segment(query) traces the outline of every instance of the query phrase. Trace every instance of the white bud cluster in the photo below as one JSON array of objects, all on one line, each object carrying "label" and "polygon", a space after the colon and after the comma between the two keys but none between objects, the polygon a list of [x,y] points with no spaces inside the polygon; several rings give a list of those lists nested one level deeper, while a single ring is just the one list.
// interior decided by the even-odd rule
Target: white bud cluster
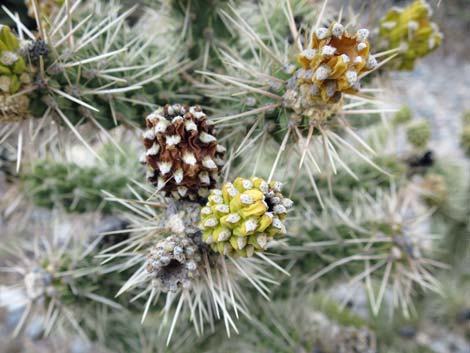
[{"label": "white bud cluster", "polygon": [[192,280],[199,275],[198,267],[201,260],[201,256],[198,248],[190,238],[182,236],[171,235],[157,243],[151,250],[147,258],[147,271],[152,278],[152,283],[153,287],[164,292],[175,292],[181,288],[190,288]]}]

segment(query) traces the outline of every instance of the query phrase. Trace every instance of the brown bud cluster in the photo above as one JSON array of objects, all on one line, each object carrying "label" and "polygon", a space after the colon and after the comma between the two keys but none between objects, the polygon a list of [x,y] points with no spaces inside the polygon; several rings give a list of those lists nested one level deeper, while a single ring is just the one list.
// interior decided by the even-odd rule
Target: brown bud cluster
[{"label": "brown bud cluster", "polygon": [[202,201],[209,195],[209,190],[215,187],[219,172],[224,163],[225,148],[218,143],[214,135],[214,126],[199,106],[191,106],[175,104],[161,107],[146,117],[147,129],[143,135],[146,152],[141,161],[149,166],[148,180],[167,196],[177,199],[185,199],[193,201]]}]

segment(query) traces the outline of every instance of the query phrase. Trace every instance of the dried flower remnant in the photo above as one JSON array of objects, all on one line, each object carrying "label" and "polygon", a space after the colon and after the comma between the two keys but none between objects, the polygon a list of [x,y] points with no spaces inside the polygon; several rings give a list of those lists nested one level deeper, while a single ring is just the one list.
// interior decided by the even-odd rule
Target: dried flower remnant
[{"label": "dried flower remnant", "polygon": [[340,109],[339,103],[343,93],[357,93],[360,88],[360,75],[377,67],[377,60],[369,53],[370,47],[368,40],[369,30],[360,28],[354,35],[350,35],[340,23],[332,23],[329,28],[318,28],[313,34],[310,47],[298,53],[298,61],[301,66],[288,81],[287,90],[283,97],[283,105],[293,109],[297,114],[311,118],[316,119],[320,116],[328,116]]},{"label": "dried flower remnant", "polygon": [[428,54],[437,48],[441,43],[443,36],[436,24],[430,21],[432,10],[429,4],[423,0],[417,0],[408,6],[402,9],[395,7],[391,9],[379,22],[379,37],[389,49],[399,48],[399,54],[393,61],[396,68],[402,70],[412,70],[416,60]]},{"label": "dried flower remnant", "polygon": [[[40,39],[38,40],[30,41],[26,41],[22,49],[22,52],[25,57],[27,56],[31,62],[35,65],[39,64],[40,57],[46,58],[50,51],[48,44],[44,41]],[[56,68],[54,69],[59,72],[61,71]],[[55,70],[50,70],[51,74]]]},{"label": "dried flower remnant", "polygon": [[268,183],[261,178],[253,177],[249,179],[237,178],[233,183],[225,183],[221,189],[215,189],[211,191],[207,205],[201,209],[201,226],[203,233],[203,241],[210,245],[213,251],[232,256],[251,257],[255,251],[264,251],[272,239],[286,233],[284,222],[288,209],[292,207],[292,201],[281,194],[281,184],[277,182]]},{"label": "dried flower remnant", "polygon": [[172,235],[161,240],[151,249],[147,259],[147,272],[153,275],[152,286],[157,288],[163,292],[176,292],[180,287],[190,288],[192,280],[199,275],[199,264],[201,260],[201,255],[197,246],[189,237]]},{"label": "dried flower remnant", "polygon": [[143,135],[146,152],[142,159],[150,168],[149,180],[167,196],[171,196],[176,199],[188,199],[194,201],[204,200],[209,195],[209,189],[214,188],[219,175],[220,168],[224,165],[225,148],[217,142],[214,132],[214,126],[199,106],[175,105],[166,105],[147,116],[146,121],[147,129]]}]

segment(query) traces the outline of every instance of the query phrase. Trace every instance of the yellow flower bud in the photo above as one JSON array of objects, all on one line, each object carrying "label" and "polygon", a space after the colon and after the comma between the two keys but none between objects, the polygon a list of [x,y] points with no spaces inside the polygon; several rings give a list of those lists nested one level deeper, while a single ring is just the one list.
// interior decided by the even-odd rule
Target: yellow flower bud
[{"label": "yellow flower bud", "polygon": [[220,190],[212,190],[206,206],[201,209],[201,227],[203,231],[203,241],[210,244],[212,250],[228,256],[252,256],[255,251],[263,251],[267,248],[269,241],[275,237],[285,233],[285,226],[283,222],[288,208],[292,207],[292,201],[284,197],[281,193],[281,183],[274,181],[268,184],[265,180],[255,177],[250,179],[238,178],[232,183],[225,183]]},{"label": "yellow flower bud", "polygon": [[220,218],[220,223],[224,226],[230,229],[233,229],[237,227],[240,222],[242,218],[241,217],[238,213],[231,213],[231,214],[224,216]]},{"label": "yellow flower bud", "polygon": [[246,240],[249,238],[245,237],[240,237],[232,236],[230,239],[230,243],[232,247],[235,251],[238,251],[244,249],[246,246],[248,241]]},{"label": "yellow flower bud", "polygon": [[250,180],[239,177],[237,178],[236,178],[233,184],[235,187],[239,192],[243,192],[246,190],[250,190],[253,186],[252,182]]},{"label": "yellow flower bud", "polygon": [[240,225],[233,230],[233,234],[237,236],[247,236],[255,233],[258,226],[258,223],[257,218],[249,218],[241,223]]},{"label": "yellow flower bud", "polygon": [[213,241],[219,242],[226,241],[230,238],[231,234],[231,230],[222,226],[220,226],[216,228],[212,231]]},{"label": "yellow flower bud", "polygon": [[271,214],[267,214],[265,213],[260,219],[257,230],[259,232],[264,232],[272,223],[273,216]]},{"label": "yellow flower bud", "polygon": [[430,21],[431,9],[429,5],[423,0],[416,0],[408,6],[402,9],[394,7],[379,21],[379,38],[383,44],[384,49],[390,49],[399,48],[398,54],[391,62],[398,70],[409,70],[413,69],[416,59],[424,56],[436,49],[440,44],[443,37],[436,25]]},{"label": "yellow flower bud", "polygon": [[247,207],[241,209],[239,212],[242,218],[246,218],[255,216],[257,217],[261,217],[266,212],[268,207],[267,206],[263,201],[259,201]]}]

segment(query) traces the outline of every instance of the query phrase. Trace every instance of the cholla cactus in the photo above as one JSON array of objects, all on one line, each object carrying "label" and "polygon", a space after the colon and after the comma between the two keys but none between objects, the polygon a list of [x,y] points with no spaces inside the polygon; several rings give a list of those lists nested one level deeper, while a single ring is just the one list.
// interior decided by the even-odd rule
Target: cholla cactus
[{"label": "cholla cactus", "polygon": [[47,160],[40,160],[31,171],[27,172],[22,175],[24,189],[28,191],[29,197],[36,205],[49,208],[57,207],[61,207],[70,212],[87,212],[99,209],[105,213],[110,213],[113,209],[113,205],[104,202],[100,190],[108,190],[117,194],[128,194],[126,191],[126,185],[128,181],[128,176],[123,174],[117,174],[109,168],[94,166],[84,167],[74,163],[58,162],[46,159]]},{"label": "cholla cactus", "polygon": [[[200,67],[207,70],[207,67],[213,67],[218,63],[217,50],[217,46],[223,43],[231,40],[234,34],[227,26],[227,24],[224,20],[222,13],[227,10],[230,4],[234,5],[239,3],[239,0],[158,0],[160,7],[160,11],[163,12],[172,19],[177,28],[177,33],[182,39],[181,47],[185,48],[189,56]],[[150,5],[155,7],[155,1],[145,0]]]},{"label": "cholla cactus", "polygon": [[[132,195],[127,188],[128,181],[139,174],[139,163],[131,158],[126,159],[116,151],[116,147],[109,142],[96,149],[101,161],[87,158],[88,154],[86,148],[63,146],[64,150],[69,152],[69,157],[61,159],[54,155],[50,155],[43,159],[39,159],[33,162],[31,167],[27,166],[21,175],[22,189],[28,195],[28,199],[38,206],[49,208],[59,208],[69,212],[83,213],[98,210],[105,214],[115,212],[117,204],[107,202],[103,199],[102,190],[106,190],[122,197],[126,197]],[[128,157],[132,155],[132,147],[127,145]],[[135,156],[139,155],[135,152]]]},{"label": "cholla cactus", "polygon": [[30,101],[28,97],[24,96],[13,96],[7,93],[0,92],[0,122],[17,122],[22,120],[28,116],[29,110],[28,111]]},{"label": "cholla cactus", "polygon": [[[72,329],[86,339],[93,324],[93,316],[102,305],[121,308],[119,304],[107,298],[96,291],[96,276],[102,268],[93,263],[93,246],[89,242],[89,237],[92,227],[86,227],[75,219],[65,217],[58,212],[54,212],[50,219],[39,221],[29,218],[28,222],[34,224],[35,231],[40,231],[31,239],[22,239],[20,246],[9,250],[14,257],[9,267],[3,267],[0,272],[10,273],[14,275],[3,278],[0,288],[0,307],[10,310],[22,309],[22,316],[12,334],[17,335],[30,324],[33,318],[40,318],[42,335],[47,336],[53,331],[62,332]],[[22,227],[17,225],[9,235],[20,237],[24,235]],[[111,287],[102,287],[101,290],[112,291]]]},{"label": "cholla cactus", "polygon": [[[447,298],[424,323],[411,316],[429,309],[428,299],[442,290],[449,262],[458,292],[464,292],[470,248],[461,246],[469,229],[467,200],[469,177],[460,153],[453,166],[448,148],[430,151],[431,128],[414,119],[407,106],[398,111],[388,103],[415,87],[404,74],[397,88],[390,81],[395,75],[373,75],[386,62],[400,59],[400,45],[386,44],[377,53],[379,28],[371,26],[376,13],[355,13],[356,3],[334,9],[328,0],[23,0],[15,2],[28,5],[34,21],[20,22],[25,15],[6,9],[13,22],[9,30],[0,29],[0,107],[4,112],[0,125],[0,333],[4,309],[18,325],[14,333],[70,337],[79,335],[90,339],[93,351],[146,352],[368,353],[401,351],[390,342],[393,335],[414,335],[407,351],[427,350],[432,331],[425,327],[453,320],[438,337],[466,336],[467,303],[463,293]],[[407,27],[411,39],[424,38],[422,17]],[[397,307],[420,331],[405,332]],[[9,178],[16,160],[18,179]],[[461,131],[449,128],[436,138]],[[428,111],[428,99],[423,99],[422,111]]]},{"label": "cholla cactus", "polygon": [[[274,352],[279,353],[305,352],[340,353],[360,352],[365,353],[375,353],[379,350],[375,332],[366,327],[365,320],[345,309],[341,312],[338,304],[326,297],[315,295],[299,296],[291,293],[289,299],[279,299],[260,308],[256,313],[256,327],[246,325],[240,330],[242,339],[213,343],[216,348],[207,352],[212,353],[223,351],[237,353],[247,352],[268,353]],[[336,316],[332,311],[337,311]]]},{"label": "cholla cactus", "polygon": [[[15,46],[19,48],[14,56],[19,58],[15,63],[15,73],[26,70],[31,73],[29,85],[20,88],[21,79],[11,79],[9,90],[15,92],[15,100],[2,98],[2,111],[14,109],[19,111],[15,120],[19,121],[30,115],[50,122],[42,121],[39,126],[43,129],[49,129],[55,125],[49,120],[55,120],[61,125],[66,125],[89,149],[90,153],[95,153],[75,126],[87,122],[97,131],[104,131],[120,124],[135,125],[142,122],[143,106],[153,104],[133,96],[132,92],[151,82],[155,94],[158,89],[158,78],[162,76],[162,70],[173,71],[174,60],[169,59],[171,52],[166,50],[168,57],[154,54],[151,61],[145,53],[154,53],[158,50],[151,45],[147,33],[145,36],[128,26],[125,21],[134,9],[122,12],[119,6],[114,1],[106,2],[81,3],[77,1],[72,4],[66,2],[56,13],[49,16],[43,16],[39,8],[35,7],[35,15],[39,33],[32,33],[8,9],[2,8],[15,21],[19,30]],[[12,56],[6,52],[1,55],[11,61]],[[13,124],[10,130],[17,129],[19,125]],[[16,115],[9,114],[10,119]],[[34,136],[42,136],[38,132]],[[120,35],[116,36],[118,30]]]},{"label": "cholla cactus", "polygon": [[[350,165],[354,172],[354,176],[344,170],[339,170],[334,177],[334,186],[330,191],[328,188],[328,176],[320,173],[315,179],[321,194],[328,199],[329,195],[333,195],[336,200],[347,207],[354,198],[354,190],[362,190],[372,195],[382,189],[389,189],[394,180],[400,181],[404,179],[408,170],[406,163],[396,155],[387,154],[377,156],[372,160],[375,164],[387,172],[387,175],[371,165],[361,160],[351,160]],[[308,200],[311,207],[321,213],[322,205],[316,203],[314,195],[307,194],[309,187],[305,178],[300,180],[299,185],[293,197],[295,202],[298,200]]]},{"label": "cholla cactus", "polygon": [[[290,0],[278,4],[283,10],[285,25],[289,27],[294,40],[292,45],[286,45],[286,39],[277,34],[273,34],[270,19],[262,17],[267,27],[267,33],[272,33],[261,38],[241,15],[242,11],[232,8],[230,12],[224,12],[225,19],[244,36],[243,49],[241,53],[225,48],[222,53],[227,74],[203,72],[212,82],[204,87],[214,99],[227,99],[222,111],[230,111],[234,114],[214,119],[215,123],[220,125],[221,131],[240,132],[240,146],[235,148],[236,156],[244,156],[246,163],[253,160],[266,162],[272,156],[271,171],[268,179],[273,177],[282,157],[299,162],[299,167],[310,176],[309,181],[314,180],[313,174],[326,171],[330,174],[336,173],[337,165],[346,166],[345,162],[341,160],[339,151],[344,149],[355,152],[359,157],[373,164],[368,156],[375,152],[352,130],[349,115],[382,113],[390,110],[374,98],[365,95],[359,89],[360,79],[371,73],[389,59],[378,65],[367,40],[368,31],[364,29],[348,33],[340,23],[340,17],[337,21],[328,19],[331,24],[328,28],[321,26],[324,13],[319,10],[317,22],[310,28],[297,29]],[[270,137],[278,144],[278,155],[266,156],[260,147],[257,153],[245,154],[247,147],[262,140],[264,145],[270,144]],[[260,52],[258,56],[249,61],[250,52]],[[289,158],[284,155],[284,151],[289,151]],[[312,182],[313,190],[318,189]],[[388,54],[379,53],[377,57]]]},{"label": "cholla cactus", "polygon": [[393,61],[396,68],[402,70],[410,70],[414,68],[415,61],[436,49],[441,43],[443,36],[440,32],[436,24],[430,21],[432,10],[425,0],[416,0],[408,6],[402,9],[394,7],[379,21],[379,37],[385,44],[383,45],[390,49],[399,48],[399,54]]},{"label": "cholla cactus", "polygon": [[423,119],[413,121],[407,125],[407,129],[406,133],[408,141],[411,144],[415,147],[421,149],[426,147],[428,143],[431,136],[431,128],[429,122]]},{"label": "cholla cactus", "polygon": [[[260,253],[250,258],[235,258],[213,253],[203,240],[198,226],[200,222],[200,207],[197,203],[163,198],[158,195],[147,198],[141,197],[135,201],[121,199],[108,194],[109,199],[127,206],[130,212],[125,214],[131,222],[129,229],[129,238],[119,245],[104,251],[101,256],[105,262],[122,258],[126,258],[121,264],[113,265],[114,269],[120,271],[135,268],[135,272],[124,284],[117,295],[127,292],[135,293],[135,299],[147,296],[147,300],[142,321],[148,316],[152,302],[161,296],[166,296],[166,303],[161,309],[163,316],[162,327],[166,327],[172,317],[168,335],[168,343],[172,338],[175,326],[179,318],[186,318],[193,322],[197,334],[201,334],[208,322],[212,328],[217,318],[222,318],[228,335],[233,331],[238,332],[234,319],[241,314],[245,316],[248,312],[246,297],[248,293],[241,288],[244,281],[249,281],[262,297],[269,298],[267,284],[274,280],[268,270],[269,265],[284,273],[288,273],[273,261],[272,256]],[[140,185],[147,195],[155,194],[150,186]],[[175,312],[172,305],[176,305]]]},{"label": "cholla cactus", "polygon": [[222,188],[212,190],[206,207],[201,209],[201,227],[203,231],[203,241],[210,245],[213,251],[230,256],[252,257],[255,251],[264,251],[272,239],[286,233],[284,222],[288,210],[292,205],[292,201],[281,194],[281,183],[275,181],[268,183],[261,178],[253,177],[249,179],[237,178],[233,183],[225,183]]},{"label": "cholla cactus", "polygon": [[[118,353],[135,351],[140,352],[167,353],[187,353],[194,352],[195,348],[201,344],[201,340],[192,332],[187,322],[181,322],[175,327],[175,331],[179,333],[174,339],[169,347],[165,344],[166,338],[165,333],[159,329],[161,326],[161,315],[149,315],[144,325],[141,324],[139,318],[142,314],[126,310],[106,312],[99,312],[95,318],[100,338],[99,342],[103,350],[96,351],[91,347],[92,351],[97,353],[114,352]],[[86,351],[91,351],[88,346]]]},{"label": "cholla cactus", "polygon": [[[286,22],[285,9],[283,2],[278,2],[274,3],[270,1],[244,2],[237,8],[240,14],[259,36],[264,40],[271,41],[278,36],[285,38],[291,44],[298,40],[303,40],[304,33],[308,30],[305,26],[310,24],[317,19],[318,14],[316,5],[308,0],[290,0],[290,5],[292,12],[294,23]],[[292,37],[291,28],[294,25],[301,35],[297,38]],[[248,41],[244,36],[240,36],[239,40],[249,45]],[[328,18],[330,14],[323,14]],[[329,12],[329,8],[324,10]]]},{"label": "cholla cactus", "polygon": [[[332,203],[331,208],[336,219],[330,219],[334,229],[330,231],[317,216],[318,230],[325,234],[332,236],[331,240],[306,243],[301,251],[317,251],[322,248],[336,244],[340,247],[341,258],[317,271],[307,281],[311,283],[327,273],[341,266],[347,266],[351,269],[359,262],[364,262],[364,271],[357,274],[349,283],[352,286],[363,280],[368,292],[373,314],[377,316],[386,295],[389,291],[393,299],[388,305],[400,307],[405,315],[409,317],[412,298],[416,284],[424,290],[441,291],[439,283],[432,274],[436,268],[445,268],[446,264],[427,258],[434,252],[433,241],[437,236],[429,233],[427,220],[434,211],[422,204],[420,188],[412,184],[408,184],[397,190],[392,186],[389,193],[378,190],[375,197],[359,192],[351,203],[353,212],[349,218],[339,204]],[[378,291],[374,289],[377,282]],[[342,239],[333,238],[339,235]],[[317,235],[321,232],[311,232]]]},{"label": "cholla cactus", "polygon": [[191,106],[175,104],[162,107],[146,117],[147,129],[143,135],[146,152],[141,161],[148,164],[150,171],[148,178],[153,184],[167,196],[171,196],[177,199],[187,199],[195,201],[204,200],[208,195],[209,189],[214,187],[218,178],[220,169],[224,164],[225,148],[216,141],[213,124],[199,106]]}]

